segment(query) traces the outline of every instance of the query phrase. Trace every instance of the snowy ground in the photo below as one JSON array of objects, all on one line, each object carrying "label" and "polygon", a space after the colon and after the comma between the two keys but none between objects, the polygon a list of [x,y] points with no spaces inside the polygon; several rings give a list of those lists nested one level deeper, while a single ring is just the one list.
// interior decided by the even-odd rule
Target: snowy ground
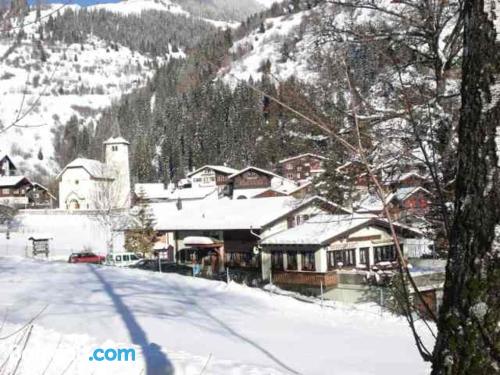
[{"label": "snowy ground", "polygon": [[[361,310],[346,306],[333,309],[297,301],[292,298],[242,286],[170,274],[158,274],[145,271],[60,263],[11,257],[0,257],[0,316],[1,338],[25,324],[46,306],[46,310],[36,319],[17,374],[103,374],[164,374],[171,370],[178,374],[385,374],[425,374],[430,369],[421,361],[413,344],[410,333],[403,320],[388,314],[380,316],[376,310]],[[137,362],[91,362],[88,358],[95,348],[131,347],[137,348]],[[7,340],[0,340],[0,367],[9,355],[8,368],[13,370],[24,342],[22,336],[26,329]]]}]

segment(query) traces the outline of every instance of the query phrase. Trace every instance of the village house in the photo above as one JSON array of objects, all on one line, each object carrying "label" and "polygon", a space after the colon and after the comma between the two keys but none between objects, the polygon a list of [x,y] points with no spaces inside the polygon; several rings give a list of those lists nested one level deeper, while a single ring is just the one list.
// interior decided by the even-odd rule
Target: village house
[{"label": "village house", "polygon": [[18,208],[51,208],[55,201],[55,197],[43,185],[33,182],[24,175],[17,175],[17,169],[15,165],[12,161],[9,156],[5,155],[0,158],[0,204],[3,205]]},{"label": "village house", "polygon": [[297,181],[301,181],[313,178],[324,172],[323,164],[326,159],[325,157],[311,153],[307,153],[295,156],[278,161],[278,173],[291,180]]},{"label": "village house", "polygon": [[55,196],[51,194],[48,188],[38,183],[33,182],[27,193],[28,201],[28,208],[53,208],[57,200]]},{"label": "village house", "polygon": [[83,158],[77,158],[70,163],[61,171],[57,177],[59,181],[59,208],[67,210],[91,210],[108,209],[129,208],[131,199],[129,161],[129,143],[122,137],[108,139],[104,144],[105,152],[105,162]]},{"label": "village house", "polygon": [[[429,211],[432,199],[431,193],[423,187],[403,187],[395,190],[395,191],[388,193],[385,198],[385,202],[392,217],[397,220],[403,220],[408,218],[421,217],[425,216]],[[369,193],[358,202],[355,206],[355,212],[362,213],[380,214],[383,210],[383,204],[379,197],[373,193]]]},{"label": "village house", "polygon": [[155,229],[168,245],[172,245],[176,258],[170,260],[192,265],[194,253],[203,254],[204,261],[209,263],[214,272],[227,266],[253,269],[260,277],[260,255],[254,252],[261,237],[271,235],[300,224],[312,216],[322,213],[345,213],[349,211],[318,197],[314,197],[302,200],[291,197],[275,197],[250,200],[208,200],[179,202],[154,203],[150,205],[155,218]]},{"label": "village house", "polygon": [[287,196],[296,191],[301,185],[294,181],[288,179],[266,170],[251,166],[249,166],[244,169],[233,174],[228,177],[228,194],[234,199],[246,199],[266,197]]},{"label": "village house", "polygon": [[191,188],[196,188],[200,189],[207,188],[214,188],[218,187],[221,191],[228,183],[228,177],[238,172],[239,170],[225,166],[213,165],[205,165],[187,174],[187,178],[191,180]]},{"label": "village house", "polygon": [[[353,302],[370,299],[370,278],[376,283],[382,278],[389,277],[391,271],[397,268],[397,250],[387,221],[373,215],[363,214],[331,215],[331,214],[315,216],[298,226],[263,238],[260,244],[262,248],[262,278],[282,287],[306,293],[319,294],[324,291],[324,297]],[[420,231],[396,223],[394,224],[405,262],[410,261],[432,253],[432,241],[427,240]],[[434,291],[442,287],[442,273],[429,272],[425,275],[417,275],[422,289]]]},{"label": "village house", "polygon": [[28,207],[29,201],[27,194],[32,186],[32,184],[30,180],[24,176],[14,176],[11,175],[7,176],[0,176],[0,204],[13,207],[21,208]]}]

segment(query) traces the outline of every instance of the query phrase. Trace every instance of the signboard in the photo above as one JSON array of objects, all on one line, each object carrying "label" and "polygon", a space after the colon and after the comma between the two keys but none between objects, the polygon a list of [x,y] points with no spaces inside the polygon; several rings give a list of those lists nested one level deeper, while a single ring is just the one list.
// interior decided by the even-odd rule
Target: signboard
[{"label": "signboard", "polygon": [[45,254],[46,257],[48,257],[49,251],[49,240],[47,239],[42,239],[38,240],[32,239],[33,249],[33,256],[35,256],[41,254]]}]

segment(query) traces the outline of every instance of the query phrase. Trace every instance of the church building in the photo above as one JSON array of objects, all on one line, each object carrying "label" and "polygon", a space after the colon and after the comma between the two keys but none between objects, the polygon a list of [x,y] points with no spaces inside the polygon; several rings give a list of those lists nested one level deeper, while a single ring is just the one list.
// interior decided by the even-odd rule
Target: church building
[{"label": "church building", "polygon": [[130,207],[130,198],[131,194],[130,185],[129,150],[129,143],[123,137],[111,138],[104,142],[105,158],[104,162],[92,159],[78,158],[69,163],[58,175],[59,185],[59,208],[69,210],[100,210],[126,208]]}]

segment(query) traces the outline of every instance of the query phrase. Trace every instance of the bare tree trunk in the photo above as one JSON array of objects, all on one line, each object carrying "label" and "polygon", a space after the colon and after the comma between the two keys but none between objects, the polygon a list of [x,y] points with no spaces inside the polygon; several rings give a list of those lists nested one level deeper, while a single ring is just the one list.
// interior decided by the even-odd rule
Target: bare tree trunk
[{"label": "bare tree trunk", "polygon": [[500,317],[500,248],[499,244],[500,228],[500,188],[496,134],[500,121],[499,83],[495,83],[495,79],[500,79],[500,63],[496,39],[493,0],[464,0],[464,42],[462,95],[462,106],[458,131],[458,166],[456,180],[454,220],[450,236],[450,247],[443,302],[438,324],[439,333],[433,356],[433,374],[491,374],[500,372],[499,361],[500,337],[499,321]]}]

